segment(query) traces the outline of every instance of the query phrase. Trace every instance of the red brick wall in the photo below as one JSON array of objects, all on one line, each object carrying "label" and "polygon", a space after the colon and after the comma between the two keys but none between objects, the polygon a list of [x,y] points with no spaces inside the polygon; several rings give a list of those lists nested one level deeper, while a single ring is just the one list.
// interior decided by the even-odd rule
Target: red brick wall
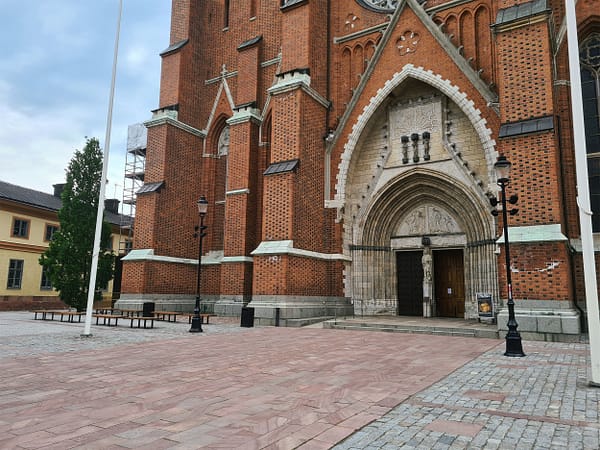
[{"label": "red brick wall", "polygon": [[0,296],[0,311],[19,311],[45,309],[64,309],[68,307],[57,297],[45,296]]},{"label": "red brick wall", "polygon": [[[513,298],[523,300],[568,300],[572,298],[573,286],[570,269],[571,261],[566,243],[538,243],[524,244],[510,243],[511,264],[512,270],[511,274],[513,286]],[[506,273],[504,247],[502,244],[499,257],[500,293],[501,298],[506,298],[507,294],[506,287]]]},{"label": "red brick wall", "polygon": [[[234,114],[224,93],[218,101],[206,142],[170,125],[150,128],[146,181],[166,181],[162,192],[140,196],[137,210],[135,248],[153,248],[161,255],[195,258],[197,242],[191,236],[198,219],[194,202],[204,192],[210,203],[206,250],[224,250],[227,256],[247,256],[263,240],[293,240],[296,248],[328,253],[342,252],[342,223],[336,223],[336,210],[324,209],[324,137],[329,127],[337,127],[382,34],[375,32],[335,45],[332,40],[388,21],[390,17],[364,9],[354,0],[310,0],[296,7],[281,10],[279,1],[259,1],[254,12],[251,0],[232,1],[228,28],[224,29],[223,0],[174,0],[171,43],[187,38],[191,41],[181,50],[163,59],[160,106],[179,103],[179,120],[203,131],[207,127],[221,81],[205,83],[220,76],[224,66],[229,76],[225,79],[236,104],[256,100],[259,110],[267,109],[262,141],[269,144],[259,146],[258,126],[252,123],[232,125],[227,190],[249,188],[250,194],[228,196],[226,209],[213,203],[223,200],[224,159],[201,158],[203,146],[212,155],[224,120]],[[408,63],[429,70],[458,87],[478,109],[496,141],[498,150],[514,163],[509,193],[519,193],[519,214],[509,220],[516,226],[562,223],[565,234],[577,235],[573,154],[570,132],[568,88],[554,82],[550,26],[546,21],[493,35],[490,26],[499,10],[527,0],[481,1],[453,5],[436,13],[435,20],[456,46],[462,46],[463,56],[500,97],[499,116],[407,6],[344,129],[336,129],[341,137],[331,156],[331,185],[333,193],[343,147],[361,113],[382,86]],[[286,256],[259,256],[252,264],[236,263],[212,266],[203,273],[203,291],[215,293],[277,295],[343,295],[343,263]],[[570,261],[564,244],[515,245],[513,262],[524,269],[513,276],[516,298],[568,299],[570,295]],[[125,263],[124,284],[132,292],[194,292],[195,268],[191,266],[155,263]],[[309,67],[312,89],[332,102],[329,111],[300,89],[267,98],[277,72]],[[553,132],[501,140],[497,138],[500,124],[553,114],[557,127]],[[402,56],[395,43],[406,30],[416,32],[421,37],[414,53]],[[300,163],[296,172],[266,176],[261,175],[270,163],[299,158]],[[597,14],[597,1],[579,0],[577,8],[581,16]],[[557,60],[558,79],[568,79],[566,52],[560,47]],[[563,8],[560,0],[550,0],[554,22],[560,25]],[[257,46],[238,52],[238,45],[261,34],[263,39]],[[282,52],[281,65],[260,66]],[[447,0],[428,0],[427,8],[451,3]],[[559,265],[544,272],[549,254]],[[502,254],[497,261],[502,275]]]}]

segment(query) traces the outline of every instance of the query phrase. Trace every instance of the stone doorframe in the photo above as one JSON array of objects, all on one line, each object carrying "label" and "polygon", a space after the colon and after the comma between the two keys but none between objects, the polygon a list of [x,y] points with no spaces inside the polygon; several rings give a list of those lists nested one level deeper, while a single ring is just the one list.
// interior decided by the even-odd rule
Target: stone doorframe
[{"label": "stone doorframe", "polygon": [[[444,173],[422,168],[416,168],[389,181],[374,197],[372,202],[362,210],[352,223],[351,242],[345,242],[344,248],[364,249],[363,253],[353,252],[353,261],[346,266],[347,295],[351,295],[355,303],[360,303],[363,313],[379,313],[396,299],[381,297],[382,293],[396,292],[395,279],[396,270],[395,263],[390,263],[390,259],[366,257],[366,252],[370,249],[396,251],[402,249],[423,250],[426,246],[431,249],[464,248],[465,276],[465,318],[474,318],[478,316],[476,300],[476,294],[480,292],[492,293],[494,300],[498,300],[498,279],[494,221],[488,210],[486,201],[459,181]],[[364,302],[370,302],[368,306],[364,307]]]}]

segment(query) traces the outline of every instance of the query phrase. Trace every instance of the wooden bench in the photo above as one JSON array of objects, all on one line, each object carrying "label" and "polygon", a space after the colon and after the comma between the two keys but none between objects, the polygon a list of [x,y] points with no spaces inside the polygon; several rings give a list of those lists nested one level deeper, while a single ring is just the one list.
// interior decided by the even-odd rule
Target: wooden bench
[{"label": "wooden bench", "polygon": [[[102,325],[113,326],[117,326],[118,324],[118,319],[121,319],[130,318],[122,315],[110,314],[93,314],[92,317],[96,318],[96,325],[100,325],[99,320],[103,318],[103,322]],[[114,325],[110,324],[114,321]]]},{"label": "wooden bench", "polygon": [[[39,315],[40,313],[40,318],[39,320],[53,320],[54,319],[54,315],[61,312],[62,311],[50,310],[34,310],[34,320],[38,320],[38,313]],[[49,316],[51,317],[48,319],[48,315]]]},{"label": "wooden bench", "polygon": [[181,312],[173,311],[155,311],[153,312],[155,320],[165,320],[169,322],[176,322],[177,320],[177,315],[181,315],[182,313]]},{"label": "wooden bench", "polygon": [[[134,324],[137,320],[137,328],[141,328],[143,321],[143,328],[150,328],[154,328],[154,323],[155,317],[150,317],[136,316],[134,317],[125,317],[124,320],[130,320],[130,328],[134,328]],[[147,324],[148,320],[150,322],[150,326],[148,327]]]},{"label": "wooden bench", "polygon": [[111,314],[122,315],[120,309],[112,308],[96,308],[93,310],[95,314]]},{"label": "wooden bench", "polygon": [[140,316],[143,314],[143,310],[135,309],[119,309],[117,310],[121,312],[121,315],[128,317],[135,317]]},{"label": "wooden bench", "polygon": [[60,316],[60,321],[63,322],[65,317],[67,318],[67,321],[73,323],[75,318],[77,317],[79,322],[81,322],[81,316],[86,314],[84,312],[80,312],[63,310],[34,310],[34,320],[38,320],[38,313],[40,316],[40,320],[54,320],[55,316]]},{"label": "wooden bench", "polygon": [[[211,316],[215,316],[215,314],[204,313],[200,313],[199,315],[201,320],[201,324],[209,324],[209,320]],[[195,313],[189,313],[187,314],[188,318],[188,323],[191,324],[192,322],[193,317],[195,317]]]},{"label": "wooden bench", "polygon": [[83,312],[69,311],[66,311],[62,312],[56,312],[56,314],[60,314],[61,317],[60,320],[62,322],[64,317],[67,317],[67,321],[72,323],[74,322],[74,318],[77,317],[78,318],[78,322],[81,322],[81,317],[86,315],[85,314],[87,313]]}]

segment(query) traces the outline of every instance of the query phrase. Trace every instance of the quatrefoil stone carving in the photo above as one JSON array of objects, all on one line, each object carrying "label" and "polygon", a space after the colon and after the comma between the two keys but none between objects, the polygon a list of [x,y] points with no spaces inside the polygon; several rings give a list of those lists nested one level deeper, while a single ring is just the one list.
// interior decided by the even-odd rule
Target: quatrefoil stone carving
[{"label": "quatrefoil stone carving", "polygon": [[420,39],[420,35],[416,32],[411,31],[407,29],[400,37],[397,41],[396,44],[400,54],[402,56],[407,54],[416,52],[417,46]]}]

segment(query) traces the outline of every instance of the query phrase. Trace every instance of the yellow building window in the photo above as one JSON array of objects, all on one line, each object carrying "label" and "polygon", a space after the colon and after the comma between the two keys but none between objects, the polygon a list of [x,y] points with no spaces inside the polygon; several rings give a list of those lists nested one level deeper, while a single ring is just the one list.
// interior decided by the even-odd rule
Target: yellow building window
[{"label": "yellow building window", "polygon": [[21,289],[23,273],[24,260],[11,259],[9,263],[8,279],[7,286],[8,289]]}]

